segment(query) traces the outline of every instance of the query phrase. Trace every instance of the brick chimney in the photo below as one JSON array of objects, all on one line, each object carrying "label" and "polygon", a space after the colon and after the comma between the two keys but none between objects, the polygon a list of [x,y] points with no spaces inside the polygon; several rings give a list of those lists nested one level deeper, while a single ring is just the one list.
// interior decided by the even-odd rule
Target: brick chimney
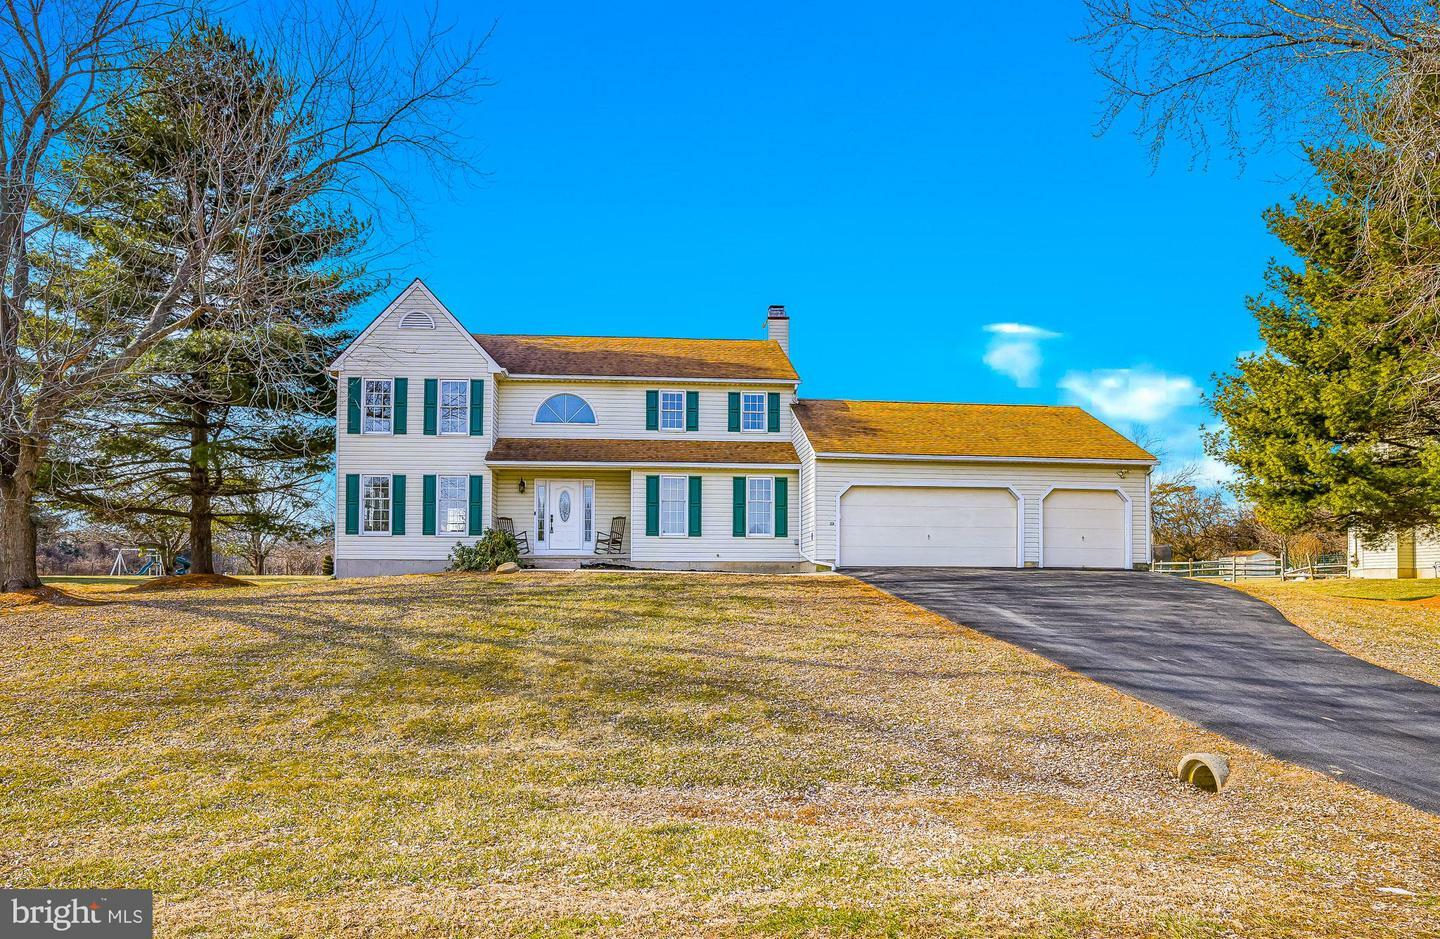
[{"label": "brick chimney", "polygon": [[783,305],[769,305],[766,320],[766,334],[768,339],[778,342],[782,349],[788,356],[790,331],[790,320]]}]

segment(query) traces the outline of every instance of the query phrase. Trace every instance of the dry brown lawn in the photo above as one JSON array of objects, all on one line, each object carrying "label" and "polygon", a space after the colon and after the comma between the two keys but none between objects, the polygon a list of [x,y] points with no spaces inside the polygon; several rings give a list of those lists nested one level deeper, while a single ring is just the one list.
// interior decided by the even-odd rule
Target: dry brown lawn
[{"label": "dry brown lawn", "polygon": [[[147,886],[156,890],[159,935],[810,936],[1411,936],[1440,934],[1440,819],[1246,750],[1004,644],[980,636],[846,578],[533,572],[507,577],[447,575],[159,594],[91,591],[95,606],[21,606],[0,614],[0,876],[6,886]],[[1181,752],[1209,748],[1232,755],[1236,783],[1220,797],[1184,788],[1171,774]]]},{"label": "dry brown lawn", "polygon": [[1275,606],[1287,618],[1321,640],[1348,653],[1416,679],[1440,685],[1440,580],[1333,580],[1310,582],[1249,581],[1238,584],[1238,588]]}]

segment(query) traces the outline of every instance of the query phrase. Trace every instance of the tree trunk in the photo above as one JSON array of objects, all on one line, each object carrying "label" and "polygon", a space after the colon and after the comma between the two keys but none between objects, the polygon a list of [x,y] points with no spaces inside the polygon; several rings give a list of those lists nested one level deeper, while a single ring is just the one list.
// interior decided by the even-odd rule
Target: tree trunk
[{"label": "tree trunk", "polygon": [[248,558],[254,575],[263,575],[266,555],[263,535],[252,532],[248,535],[249,544],[248,549]]},{"label": "tree trunk", "polygon": [[33,513],[36,477],[41,457],[40,448],[30,441],[21,441],[12,446],[7,442],[8,458],[0,472],[0,589],[6,592],[40,587],[36,560],[37,539]]},{"label": "tree trunk", "polygon": [[209,407],[201,403],[192,409],[191,442],[188,459],[190,500],[189,519],[190,532],[189,543],[190,572],[197,574],[214,574],[212,483],[209,471]]}]

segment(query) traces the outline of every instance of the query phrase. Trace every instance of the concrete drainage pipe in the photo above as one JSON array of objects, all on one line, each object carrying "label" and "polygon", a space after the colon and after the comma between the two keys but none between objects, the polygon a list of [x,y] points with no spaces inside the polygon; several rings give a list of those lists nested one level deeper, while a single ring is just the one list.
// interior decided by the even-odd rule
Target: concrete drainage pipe
[{"label": "concrete drainage pipe", "polygon": [[1190,753],[1181,758],[1178,768],[1178,774],[1181,780],[1207,792],[1218,793],[1227,785],[1229,774],[1228,762],[1223,755],[1212,753]]}]

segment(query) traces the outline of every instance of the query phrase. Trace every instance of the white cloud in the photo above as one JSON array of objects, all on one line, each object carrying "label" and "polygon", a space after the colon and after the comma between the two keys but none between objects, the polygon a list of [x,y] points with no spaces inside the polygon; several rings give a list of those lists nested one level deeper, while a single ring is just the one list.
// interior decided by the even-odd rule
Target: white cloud
[{"label": "white cloud", "polygon": [[1020,387],[1036,387],[1043,358],[1040,348],[1041,341],[1058,338],[1060,334],[1033,325],[1011,322],[986,324],[983,329],[992,335],[983,357],[985,364],[998,373],[1008,376]]},{"label": "white cloud", "polygon": [[1088,372],[1069,372],[1061,379],[1059,386],[1078,402],[1092,409],[1107,421],[1132,421],[1146,423],[1164,420],[1179,409],[1196,404],[1199,397],[1199,388],[1189,376],[1167,374],[1146,369],[1102,369]]},{"label": "white cloud", "polygon": [[1213,457],[1206,456],[1199,463],[1198,477],[1204,484],[1213,486],[1226,484],[1234,481],[1236,477],[1233,467]]}]

